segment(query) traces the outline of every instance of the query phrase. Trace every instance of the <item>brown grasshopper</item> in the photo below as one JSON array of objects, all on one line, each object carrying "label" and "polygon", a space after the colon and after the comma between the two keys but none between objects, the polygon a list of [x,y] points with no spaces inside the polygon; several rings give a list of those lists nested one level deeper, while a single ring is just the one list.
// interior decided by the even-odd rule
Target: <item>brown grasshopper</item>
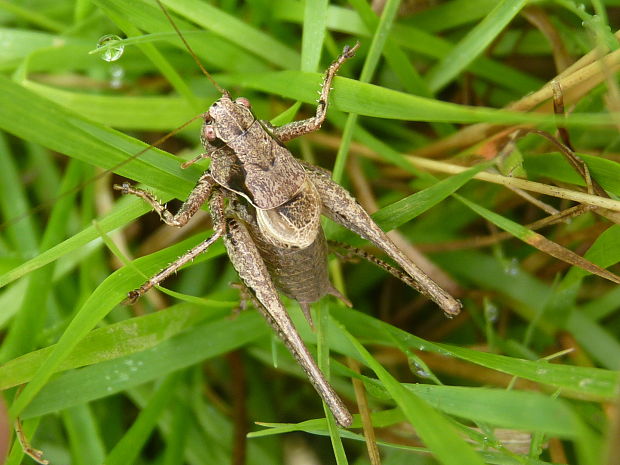
[{"label": "brown grasshopper", "polygon": [[332,82],[340,66],[355,54],[360,44],[345,47],[342,53],[326,70],[315,117],[277,127],[255,117],[248,100],[241,97],[234,100],[212,80],[223,94],[205,114],[200,138],[206,152],[183,166],[187,166],[202,158],[210,157],[211,163],[177,213],[173,214],[149,193],[126,184],[113,186],[122,193],[139,196],[151,205],[166,224],[178,227],[185,225],[204,203],[208,202],[213,222],[214,234],[167,266],[137,289],[130,292],[128,300],[132,302],[207,249],[219,238],[223,239],[230,260],[264,316],[281,338],[303,369],[319,394],[329,407],[339,425],[346,428],[352,424],[351,414],[322,374],[300,337],[278,295],[279,291],[298,302],[311,324],[309,306],[329,293],[350,304],[333,286],[328,278],[326,241],[320,222],[322,214],[377,245],[404,269],[407,275],[407,282],[434,301],[449,315],[458,314],[462,305],[434,282],[402,253],[347,191],[331,180],[330,172],[295,159],[283,143],[319,129],[325,119]]}]

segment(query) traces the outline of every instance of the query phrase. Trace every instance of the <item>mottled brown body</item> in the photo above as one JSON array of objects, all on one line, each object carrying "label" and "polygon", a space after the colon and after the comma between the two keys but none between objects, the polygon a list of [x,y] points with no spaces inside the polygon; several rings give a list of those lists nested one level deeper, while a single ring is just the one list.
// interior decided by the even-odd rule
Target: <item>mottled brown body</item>
[{"label": "mottled brown body", "polygon": [[308,247],[287,247],[279,246],[265,239],[258,226],[255,219],[250,215],[246,214],[243,220],[247,222],[249,232],[257,247],[277,288],[287,296],[297,301],[303,306],[317,301],[324,296],[334,292],[333,287],[329,279],[327,265],[327,245],[323,231],[319,228],[313,242]]},{"label": "mottled brown body", "polygon": [[327,294],[333,294],[348,303],[334,288],[329,280],[327,266],[327,248],[319,220],[323,214],[372,242],[382,249],[403,268],[416,288],[435,301],[449,314],[459,313],[460,303],[438,286],[400,251],[347,191],[331,180],[328,172],[295,159],[282,143],[301,135],[317,130],[325,119],[331,83],[340,65],[354,54],[356,47],[346,47],[342,54],[326,71],[315,117],[278,127],[256,119],[246,98],[232,99],[226,91],[205,113],[200,137],[206,152],[185,167],[205,156],[211,158],[211,168],[203,174],[178,213],[172,214],[148,192],[125,185],[114,187],[126,193],[139,196],[152,205],[166,224],[182,227],[207,200],[213,220],[215,234],[180,257],[128,296],[133,301],[205,250],[217,239],[222,238],[233,266],[255,298],[259,309],[284,342],[306,373],[317,391],[329,407],[339,425],[349,427],[353,417],[322,374],[296,330],[278,294],[278,290],[298,301],[311,324],[309,305]]}]

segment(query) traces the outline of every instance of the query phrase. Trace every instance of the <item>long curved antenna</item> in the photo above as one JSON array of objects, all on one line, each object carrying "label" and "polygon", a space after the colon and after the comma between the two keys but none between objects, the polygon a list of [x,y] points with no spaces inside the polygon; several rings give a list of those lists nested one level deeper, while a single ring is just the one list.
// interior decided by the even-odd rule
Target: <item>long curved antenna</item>
[{"label": "long curved antenna", "polygon": [[130,157],[118,163],[110,168],[87,179],[78,185],[61,193],[55,197],[42,203],[22,214],[9,219],[0,224],[0,231],[1,231],[31,215],[39,212],[45,210],[66,196],[78,192],[88,185],[95,181],[120,168],[126,164],[139,157],[152,148],[158,146],[199,118],[203,118],[205,114],[199,114],[181,125]]},{"label": "long curved antenna", "polygon": [[193,50],[188,43],[185,38],[180,31],[165,7],[160,0],[155,0],[176,32],[184,44],[190,54],[202,72],[209,80],[220,93],[225,94],[229,94],[226,90],[219,86],[219,85],[208,71],[204,67]]}]

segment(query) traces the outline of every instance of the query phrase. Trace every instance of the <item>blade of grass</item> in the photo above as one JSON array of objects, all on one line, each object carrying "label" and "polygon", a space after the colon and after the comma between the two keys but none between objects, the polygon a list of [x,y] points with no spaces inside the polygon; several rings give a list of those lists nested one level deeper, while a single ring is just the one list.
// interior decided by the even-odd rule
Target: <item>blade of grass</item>
[{"label": "blade of grass", "polygon": [[337,320],[333,319],[332,324],[338,328],[348,339],[368,366],[375,372],[396,403],[402,410],[407,419],[415,429],[417,434],[428,447],[439,461],[444,464],[485,464],[482,459],[457,433],[452,424],[448,421],[438,412],[394,379],[385,368],[373,358],[370,354]]},{"label": "blade of grass", "polygon": [[88,405],[81,405],[61,411],[61,414],[69,439],[72,455],[72,459],[77,463],[102,463],[105,456],[105,449],[102,437],[97,424],[95,416]]},{"label": "blade of grass", "polygon": [[[559,364],[552,364],[545,361],[530,361],[496,354],[486,353],[447,344],[431,343],[369,316],[349,309],[343,310],[333,306],[332,315],[345,325],[350,332],[356,337],[372,343],[393,346],[394,342],[381,332],[387,330],[405,346],[415,350],[423,350],[454,357],[505,373],[562,389],[562,394],[574,393],[583,398],[601,400],[615,399],[616,391],[620,386],[620,376],[618,372],[603,369]],[[330,347],[346,355],[357,356],[347,348],[340,339],[330,339]]]},{"label": "blade of grass", "polygon": [[[46,98],[51,100],[73,112],[84,116],[98,123],[116,128],[140,130],[163,130],[167,131],[177,128],[181,124],[197,114],[184,98],[174,97],[142,97],[99,95],[80,93],[64,90],[31,81],[27,81],[22,84],[27,88]],[[209,101],[205,99],[200,99],[198,105],[203,109],[208,107]]]},{"label": "blade of grass", "polygon": [[328,0],[318,0],[305,3],[302,40],[301,67],[301,71],[316,72],[318,68],[321,56],[326,29],[326,21]]},{"label": "blade of grass", "polygon": [[222,10],[206,3],[195,0],[162,0],[167,7],[204,28],[220,36],[253,53],[257,56],[268,62],[287,69],[298,69],[300,60],[299,56],[295,51],[266,34],[252,27],[233,16],[226,13]]},{"label": "blade of grass", "polygon": [[613,273],[589,261],[569,250],[533,231],[468,200],[461,196],[456,196],[459,200],[480,215],[502,229],[514,235],[519,239],[546,253],[567,263],[571,264],[616,283],[620,284],[620,277]]},{"label": "blade of grass", "polygon": [[261,317],[255,312],[246,312],[239,315],[234,321],[228,315],[198,324],[181,333],[146,350],[61,374],[45,386],[23,413],[23,418],[37,417],[69,407],[109,396],[160,378],[172,372],[220,355],[267,336],[270,332]]},{"label": "blade of grass", "polygon": [[[524,113],[455,104],[421,97],[362,82],[337,76],[334,81],[334,90],[330,97],[333,107],[342,111],[380,118],[409,120],[411,121],[468,123],[487,121],[497,124],[516,124],[526,122],[532,124],[553,124],[554,115],[535,113]],[[264,91],[309,103],[316,102],[316,89],[320,88],[321,76],[317,73],[303,73],[296,71],[281,71],[273,73],[252,73],[217,75],[219,83],[235,83],[243,87]],[[571,113],[563,123],[568,127],[585,126],[593,127],[614,124],[610,115],[595,113]]]},{"label": "blade of grass", "polygon": [[[14,417],[18,416],[47,382],[52,375],[80,341],[119,303],[126,297],[128,291],[140,285],[143,280],[142,276],[127,267],[119,270],[107,277],[104,281],[89,297],[68,326],[44,364],[36,371],[31,381],[24,389],[10,408],[9,413]],[[162,268],[163,264],[168,263],[174,258],[180,255],[180,251],[187,250],[196,243],[196,238],[191,238],[175,246],[137,260],[134,263],[143,274],[151,275]],[[206,256],[211,256],[209,251]]]},{"label": "blade of grass", "polygon": [[[149,349],[176,335],[202,320],[210,320],[226,314],[235,306],[236,302],[205,300],[204,304],[210,309],[207,314],[204,309],[192,304],[179,304],[164,311],[129,319],[106,327],[93,330],[82,340],[59,366],[57,372],[99,363]],[[53,345],[24,355],[8,362],[0,367],[0,391],[30,381],[33,375],[42,365],[54,349]]]},{"label": "blade of grass", "polygon": [[156,390],[146,406],[140,413],[130,428],[127,432],[109,453],[104,462],[107,465],[123,465],[134,462],[151,434],[157,423],[158,419],[174,397],[177,386],[182,377],[182,372],[176,372],[167,376],[160,386]]},{"label": "blade of grass", "polygon": [[[400,4],[400,0],[387,0],[376,28],[373,34],[371,44],[362,69],[359,79],[360,82],[370,82],[374,74],[392,25],[396,16]],[[347,118],[341,138],[341,142],[335,159],[332,176],[335,182],[340,183],[342,178],[350,145],[357,121],[357,114],[350,112]]]},{"label": "blade of grass", "polygon": [[[318,316],[316,324],[317,350],[317,360],[319,368],[329,382],[330,370],[329,346],[327,342],[326,333],[329,327],[329,307],[324,301],[316,306]],[[332,448],[338,465],[347,465],[348,461],[343,446],[339,429],[336,425],[334,418],[326,403],[323,401],[323,408],[325,412],[327,427],[331,441]]]},{"label": "blade of grass", "polygon": [[[27,352],[36,346],[46,318],[46,303],[52,290],[51,281],[54,270],[53,265],[38,270],[30,278],[24,300],[5,337],[0,352],[0,361],[5,361]],[[60,242],[65,235],[69,217],[75,200],[75,196],[66,196],[54,205],[52,212],[45,231],[40,243],[40,247],[45,250]],[[82,165],[73,159],[69,164],[60,188],[62,192],[69,191],[81,181],[82,175]]]},{"label": "blade of grass", "polygon": [[483,51],[501,32],[526,4],[528,0],[501,0],[489,14],[476,26],[434,67],[428,72],[427,79],[432,92],[436,92],[444,87],[480,55]]}]

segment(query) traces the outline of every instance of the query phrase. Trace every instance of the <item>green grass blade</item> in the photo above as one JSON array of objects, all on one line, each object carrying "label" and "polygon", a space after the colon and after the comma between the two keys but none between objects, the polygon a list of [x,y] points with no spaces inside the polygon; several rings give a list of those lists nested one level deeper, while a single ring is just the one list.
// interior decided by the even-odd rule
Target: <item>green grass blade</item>
[{"label": "green grass blade", "polygon": [[[317,340],[317,361],[319,368],[329,382],[330,369],[329,346],[327,342],[326,333],[328,330],[330,321],[329,314],[329,306],[323,302],[316,306],[317,310],[316,332]],[[344,449],[340,435],[340,431],[336,424],[333,416],[326,403],[322,402],[326,417],[327,429],[328,429],[332,447],[337,465],[347,465],[348,461]]]},{"label": "green grass blade", "polygon": [[264,33],[250,26],[233,16],[209,4],[193,0],[163,0],[164,5],[194,22],[202,27],[251,52],[268,62],[286,69],[298,69],[300,60],[299,56],[295,51]]},{"label": "green grass blade", "polygon": [[60,375],[45,386],[23,413],[23,418],[35,417],[54,412],[75,405],[103,398],[160,378],[172,372],[223,354],[264,337],[268,334],[268,327],[256,312],[245,312],[232,321],[228,315],[196,325],[185,331],[146,350],[99,363],[77,370],[70,371]]},{"label": "green grass blade", "polygon": [[10,408],[10,415],[17,416],[22,411],[47,382],[60,365],[86,335],[90,331],[117,305],[122,301],[130,290],[139,286],[144,280],[143,275],[149,276],[161,269],[164,264],[179,256],[182,250],[187,250],[197,242],[194,238],[176,245],[176,246],[137,260],[136,265],[141,275],[126,267],[121,269],[111,275],[94,291],[80,309],[63,334],[44,364],[36,372],[30,382]]},{"label": "green grass blade", "polygon": [[[180,304],[165,311],[126,320],[106,327],[93,330],[82,340],[59,366],[58,371],[62,371],[103,362],[149,349],[178,334],[205,318],[212,319],[227,314],[237,303],[205,300],[204,305],[210,309],[207,315],[204,309],[191,304]],[[54,349],[53,345],[22,356],[0,366],[0,390],[29,382],[34,374],[43,364]],[[107,350],[113,346],[115,351]]]},{"label": "green grass blade", "polygon": [[[582,398],[610,400],[615,398],[615,393],[620,385],[620,373],[604,369],[560,364],[552,364],[545,361],[532,361],[495,354],[481,352],[448,344],[437,344],[429,342],[405,332],[375,318],[348,310],[341,310],[335,307],[332,311],[335,318],[342,322],[354,336],[380,344],[393,345],[392,339],[386,336],[382,336],[380,332],[386,330],[402,344],[413,350],[426,350],[444,355],[453,356],[463,360],[515,376],[562,389],[562,393],[575,394]],[[348,355],[355,355],[335,342],[330,346],[335,350],[343,351]],[[369,332],[369,328],[376,328],[372,332],[372,338]]]},{"label": "green grass blade", "polygon": [[499,227],[512,234],[519,239],[548,254],[597,275],[616,283],[620,284],[620,277],[565,248],[539,234],[532,231],[527,228],[516,223],[466,199],[459,196],[459,200],[476,212]]},{"label": "green grass blade", "polygon": [[72,453],[72,458],[77,464],[98,463],[102,463],[105,456],[105,449],[102,438],[97,426],[96,418],[88,405],[80,405],[64,410],[62,414],[63,421],[68,434]]},{"label": "green grass blade", "polygon": [[472,29],[464,39],[456,46],[433,68],[429,72],[427,78],[431,89],[435,92],[444,87],[462,71],[476,58],[481,54],[484,50],[501,32],[526,4],[528,0],[501,0],[495,7],[476,27]]},{"label": "green grass blade", "polygon": [[151,434],[162,412],[174,398],[177,385],[180,382],[182,373],[177,372],[168,376],[156,390],[146,406],[140,413],[138,417],[124,436],[109,453],[104,462],[107,465],[122,465],[134,462]]},{"label": "green grass blade", "polygon": [[326,24],[328,0],[318,0],[311,2],[305,2],[302,42],[301,65],[301,71],[317,72],[320,61],[322,48],[326,30]]},{"label": "green grass blade", "polygon": [[402,410],[407,419],[415,429],[417,434],[435,455],[442,464],[481,464],[485,463],[457,433],[452,424],[439,413],[425,402],[395,380],[383,366],[377,362],[363,346],[337,322],[333,321],[347,337],[349,341],[355,348],[364,361],[377,375],[394,400]]}]

